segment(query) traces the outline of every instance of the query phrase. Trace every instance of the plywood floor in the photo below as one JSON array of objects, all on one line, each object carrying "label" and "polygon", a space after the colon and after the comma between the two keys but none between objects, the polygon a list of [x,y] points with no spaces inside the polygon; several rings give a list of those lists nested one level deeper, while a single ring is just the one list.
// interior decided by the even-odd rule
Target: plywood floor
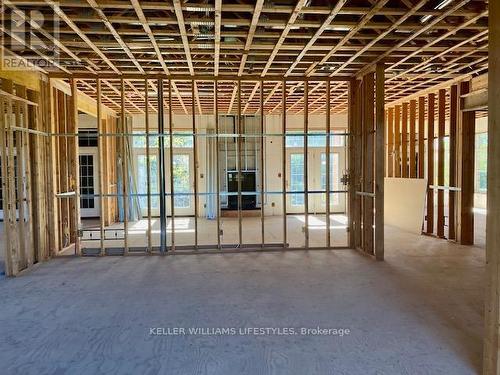
[{"label": "plywood floor", "polygon": [[[60,373],[83,374],[287,374],[470,374],[480,372],[482,336],[484,249],[463,247],[430,237],[410,235],[387,227],[387,258],[385,262],[375,262],[350,250],[273,253],[218,254],[165,257],[155,256],[82,258],[58,258],[42,264],[20,278],[0,280],[0,359],[3,374],[51,374]],[[151,327],[256,328],[317,327],[350,329],[351,333],[345,337],[304,335],[223,336],[219,335],[151,336]]]}]

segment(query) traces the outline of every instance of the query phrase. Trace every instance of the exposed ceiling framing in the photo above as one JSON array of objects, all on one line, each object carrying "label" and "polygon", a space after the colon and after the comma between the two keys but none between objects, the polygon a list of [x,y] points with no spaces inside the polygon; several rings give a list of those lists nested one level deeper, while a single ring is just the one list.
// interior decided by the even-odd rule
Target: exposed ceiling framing
[{"label": "exposed ceiling framing", "polygon": [[[488,23],[487,0],[248,0],[176,0],[158,1],[136,0],[125,1],[77,0],[3,0],[4,21],[14,20],[25,29],[2,27],[4,46],[28,61],[41,59],[48,63],[44,70],[53,75],[78,77],[78,89],[95,98],[95,77],[85,78],[82,74],[107,74],[102,86],[103,104],[119,111],[120,75],[135,77],[126,80],[126,111],[130,113],[144,113],[145,80],[135,75],[162,75],[182,78],[173,82],[172,109],[181,113],[190,113],[193,107],[199,113],[211,113],[214,108],[214,81],[197,80],[194,90],[190,78],[217,76],[220,81],[218,93],[220,113],[236,112],[237,83],[230,80],[248,77],[281,77],[287,80],[287,108],[290,113],[301,113],[304,104],[303,77],[310,79],[309,113],[321,113],[325,107],[326,90],[325,77],[351,79],[373,68],[377,61],[386,61],[387,100],[394,101],[441,83],[468,74],[481,74],[487,70],[488,42]],[[259,106],[260,79],[253,82],[241,81],[242,108],[245,114],[257,113]],[[265,111],[272,112],[281,109],[281,82],[264,82]],[[331,108],[335,113],[346,110],[347,84],[339,82],[331,85]],[[156,82],[151,81],[149,87],[150,111],[156,111]],[[38,22],[36,17],[26,18],[26,14],[42,14],[45,22]]]}]

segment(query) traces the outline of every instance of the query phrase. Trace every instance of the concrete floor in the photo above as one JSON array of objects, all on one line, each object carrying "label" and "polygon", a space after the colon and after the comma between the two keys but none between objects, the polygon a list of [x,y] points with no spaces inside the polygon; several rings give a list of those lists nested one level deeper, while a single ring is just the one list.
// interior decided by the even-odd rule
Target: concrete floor
[{"label": "concrete floor", "polygon": [[[474,247],[463,247],[437,239],[409,234],[387,227],[386,262],[375,262],[351,250],[210,255],[105,257],[99,258],[58,258],[45,263],[20,278],[0,280],[0,360],[3,374],[232,374],[470,374],[480,372],[482,337],[484,250]],[[344,336],[292,335],[204,335],[154,336],[149,333],[152,327],[172,328],[177,327],[243,328],[254,327],[317,327],[350,329],[350,334]]]},{"label": "concrete floor", "polygon": [[5,259],[4,261],[5,253],[5,248],[6,244],[5,243],[3,225],[5,224],[2,222],[0,222],[0,278],[3,278],[5,274]]}]

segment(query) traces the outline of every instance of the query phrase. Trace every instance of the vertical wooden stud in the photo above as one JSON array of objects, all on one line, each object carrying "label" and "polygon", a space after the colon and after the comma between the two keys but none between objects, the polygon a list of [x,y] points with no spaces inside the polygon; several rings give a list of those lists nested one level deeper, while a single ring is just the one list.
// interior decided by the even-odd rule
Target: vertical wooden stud
[{"label": "vertical wooden stud", "polygon": [[375,258],[378,260],[384,260],[384,176],[385,156],[384,147],[385,115],[384,111],[385,99],[385,68],[383,62],[376,65],[376,90],[375,107],[376,111],[375,124],[375,208]]},{"label": "vertical wooden stud", "polygon": [[404,178],[409,178],[408,169],[408,103],[403,103],[402,110],[401,134],[401,167],[402,171],[400,176]]},{"label": "vertical wooden stud", "polygon": [[304,122],[303,126],[304,138],[304,199],[305,206],[304,211],[304,232],[305,248],[309,248],[309,200],[308,171],[309,167],[308,162],[309,157],[308,152],[308,121],[309,113],[308,109],[309,103],[309,82],[305,80],[304,87]]},{"label": "vertical wooden stud", "polygon": [[427,212],[426,216],[427,222],[427,226],[426,230],[427,234],[434,234],[434,189],[430,186],[434,185],[434,128],[435,106],[435,94],[429,93],[427,102],[428,106],[427,117],[428,122],[427,133],[427,171],[428,181],[427,204],[426,202]]},{"label": "vertical wooden stud", "polygon": [[390,107],[388,110],[387,119],[388,117],[388,123],[387,144],[387,177],[394,177],[394,108]]},{"label": "vertical wooden stud", "polygon": [[326,169],[326,183],[325,202],[326,206],[325,208],[326,216],[325,220],[326,226],[326,245],[329,249],[331,247],[330,212],[330,202],[331,188],[330,184],[331,176],[331,167],[330,163],[331,149],[330,145],[331,137],[331,112],[330,81],[327,81],[326,84],[326,145],[325,153]]},{"label": "vertical wooden stud", "polygon": [[287,82],[283,80],[282,85],[282,101],[283,105],[282,112],[282,168],[281,172],[282,174],[282,196],[283,228],[283,246],[285,249],[288,245],[287,232],[287,197],[286,174],[286,140],[287,118],[287,95],[286,91],[287,87]]},{"label": "vertical wooden stud", "polygon": [[198,139],[196,126],[195,103],[195,89],[196,81],[192,81],[192,122],[193,144],[193,151],[194,183],[193,191],[194,193],[194,225],[195,233],[194,231],[195,241],[195,250],[198,250],[198,215],[199,217],[198,208],[199,204],[198,187],[198,152],[197,143]]},{"label": "vertical wooden stud", "polygon": [[[456,173],[457,161],[457,134],[458,104],[459,106],[458,97],[458,85],[452,85],[450,91],[450,121],[449,142],[450,146],[449,155],[449,185],[452,187],[456,187],[457,183]],[[456,191],[452,190],[449,190],[448,207],[448,237],[451,241],[456,239],[456,204],[455,206]]]},{"label": "vertical wooden stud", "polygon": [[394,177],[400,178],[402,176],[402,172],[401,168],[402,164],[401,157],[401,105],[397,105],[395,108],[394,132]]},{"label": "vertical wooden stud", "polygon": [[437,192],[437,236],[443,238],[444,238],[445,215],[444,214],[444,162],[445,152],[444,148],[445,126],[446,97],[446,90],[440,89],[438,95],[438,167],[438,184],[439,186]]},{"label": "vertical wooden stud", "polygon": [[409,129],[409,178],[417,178],[416,151],[416,100],[411,100],[410,103]]},{"label": "vertical wooden stud", "polygon": [[422,179],[425,178],[425,168],[424,170],[425,162],[425,97],[421,96],[418,100],[418,178]]}]

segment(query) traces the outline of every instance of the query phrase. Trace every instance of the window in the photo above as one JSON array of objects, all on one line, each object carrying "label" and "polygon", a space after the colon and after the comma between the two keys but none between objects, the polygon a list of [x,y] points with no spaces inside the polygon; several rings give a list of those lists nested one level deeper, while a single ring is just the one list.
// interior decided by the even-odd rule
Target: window
[{"label": "window", "polygon": [[[313,148],[326,147],[326,132],[312,132],[308,134],[308,147]],[[286,135],[286,142],[285,144],[287,148],[304,147],[304,137],[303,133],[295,132],[288,132]],[[333,131],[330,136],[330,147],[342,147],[346,144],[344,140],[345,136],[343,132]]]},{"label": "window", "polygon": [[[154,210],[159,207],[159,197],[154,195],[159,193],[158,176],[158,159],[156,155],[150,155],[150,174],[151,202],[151,206]],[[147,188],[147,159],[146,155],[137,155],[137,172],[138,176],[137,181],[137,193],[142,195],[148,193]],[[139,199],[141,207],[147,208],[147,196],[140,196]]]},{"label": "window", "polygon": [[93,155],[79,155],[80,169],[80,195],[81,193],[80,204],[82,209],[91,209],[95,208],[94,193],[95,195],[94,178],[94,160]]},{"label": "window", "polygon": [[[297,192],[304,191],[304,155],[301,153],[295,153],[290,155],[290,190],[293,192]],[[291,194],[291,205],[295,206],[299,206],[304,205],[304,193],[300,194]]]},{"label": "window", "polygon": [[487,193],[487,155],[488,137],[488,133],[478,133],[475,137],[475,193]]},{"label": "window", "polygon": [[[179,132],[173,134],[173,142],[174,148],[193,148],[193,137],[192,133],[186,132]],[[134,131],[133,139],[132,143],[134,148],[146,148],[146,133],[143,131]],[[159,138],[158,134],[149,134],[149,146],[152,148],[157,148],[159,145]],[[165,147],[169,147],[170,138],[168,133],[165,133],[164,137],[165,141]]]},{"label": "window", "polygon": [[190,195],[186,195],[190,193],[190,170],[189,155],[185,154],[178,154],[173,156],[173,172],[174,194],[187,194],[185,195],[174,195],[174,208],[189,208],[191,199]]},{"label": "window", "polygon": [[[147,144],[146,143],[146,133],[142,131],[134,131],[133,134],[132,144],[134,148],[146,148]],[[149,139],[149,145],[151,148],[154,147],[158,147],[159,143],[158,139],[159,139],[158,135],[156,134],[151,134],[150,132]]]},{"label": "window", "polygon": [[[330,154],[330,190],[336,191],[340,191],[340,178],[339,157],[339,153]],[[321,153],[321,189],[326,191],[326,153]],[[339,205],[339,193],[332,193],[330,202],[334,205]],[[322,194],[323,202],[326,202],[326,194]]]},{"label": "window", "polygon": [[79,130],[78,135],[78,139],[79,147],[98,147],[98,137],[97,130],[95,129],[89,129],[87,130]]}]

